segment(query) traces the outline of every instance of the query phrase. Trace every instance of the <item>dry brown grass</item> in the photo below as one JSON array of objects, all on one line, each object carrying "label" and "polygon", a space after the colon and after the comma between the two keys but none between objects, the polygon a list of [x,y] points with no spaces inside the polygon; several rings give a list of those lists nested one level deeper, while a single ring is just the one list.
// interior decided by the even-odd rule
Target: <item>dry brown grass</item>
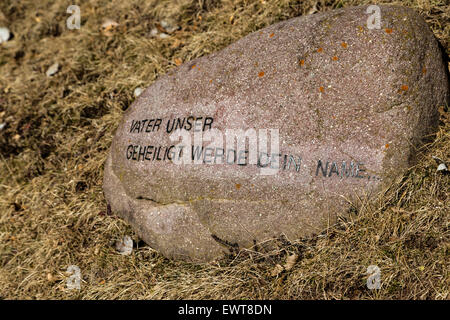
[{"label": "dry brown grass", "polygon": [[[422,160],[379,198],[363,205],[356,217],[344,219],[321,235],[308,239],[274,239],[279,249],[271,252],[247,250],[234,257],[209,264],[199,265],[169,261],[147,246],[140,246],[129,256],[118,255],[111,243],[125,234],[135,235],[123,221],[107,215],[102,190],[103,164],[114,132],[123,111],[133,102],[133,88],[149,85],[160,75],[175,67],[175,59],[186,61],[217,50],[251,32],[278,21],[310,12],[314,6],[320,11],[370,2],[366,1],[270,1],[266,0],[226,1],[203,0],[191,1],[82,1],[82,26],[80,30],[68,30],[65,26],[67,1],[2,0],[0,4],[0,24],[9,26],[15,37],[0,49],[0,121],[8,124],[0,133],[0,297],[14,299],[180,299],[333,299],[449,299],[449,244],[449,175],[438,174],[431,155],[450,160],[450,121],[447,110],[442,111],[442,122],[434,142],[421,150]],[[422,13],[448,53],[450,49],[450,9],[445,0],[411,0],[395,2],[414,8]],[[173,18],[182,28],[168,39],[152,39],[147,35],[156,22],[166,18]],[[66,270],[69,265],[79,265],[83,278],[81,290],[66,290]],[[365,269],[372,264],[380,266],[382,289],[367,290]],[[121,24],[111,37],[104,36],[99,29],[104,18],[111,18]],[[275,276],[270,275],[277,264],[284,265],[287,255],[298,254],[297,264]],[[44,72],[55,62],[60,62],[60,71],[51,79]]]}]

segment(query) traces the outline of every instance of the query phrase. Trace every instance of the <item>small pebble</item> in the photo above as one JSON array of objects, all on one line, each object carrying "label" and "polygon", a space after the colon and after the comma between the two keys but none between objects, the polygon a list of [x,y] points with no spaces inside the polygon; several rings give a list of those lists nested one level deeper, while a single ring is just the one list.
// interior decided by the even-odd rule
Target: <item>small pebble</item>
[{"label": "small pebble", "polygon": [[49,78],[50,77],[57,73],[59,69],[59,65],[58,63],[54,63],[54,64],[50,66],[46,72],[46,74]]},{"label": "small pebble", "polygon": [[134,96],[137,97],[141,95],[143,91],[143,90],[141,87],[137,87],[134,91]]},{"label": "small pebble", "polygon": [[133,240],[128,236],[124,236],[123,239],[117,241],[116,244],[116,249],[120,254],[125,255],[129,255],[132,253],[133,245]]},{"label": "small pebble", "polygon": [[448,169],[445,163],[442,163],[438,165],[437,169],[438,173],[439,171],[446,172],[448,171]]},{"label": "small pebble", "polygon": [[10,34],[11,36],[9,29],[5,27],[0,27],[0,43],[7,42],[10,38]]},{"label": "small pebble", "polygon": [[112,32],[120,25],[117,22],[111,19],[106,19],[102,24],[101,29],[104,35],[108,36],[112,36]]}]

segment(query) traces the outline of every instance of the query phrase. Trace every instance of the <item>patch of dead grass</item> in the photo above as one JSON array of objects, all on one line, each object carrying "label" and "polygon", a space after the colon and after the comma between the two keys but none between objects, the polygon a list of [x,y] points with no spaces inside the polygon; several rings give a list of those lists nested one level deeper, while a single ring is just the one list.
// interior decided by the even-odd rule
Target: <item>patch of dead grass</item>
[{"label": "patch of dead grass", "polygon": [[[126,234],[135,235],[123,221],[107,214],[101,188],[104,161],[115,129],[123,112],[133,101],[133,91],[137,86],[145,87],[178,64],[218,50],[249,33],[275,22],[303,14],[346,6],[373,3],[368,1],[301,1],[283,0],[217,1],[213,0],[191,1],[85,1],[81,4],[82,26],[80,30],[68,30],[65,26],[67,2],[59,0],[47,1],[21,1],[5,0],[0,3],[0,24],[8,25],[15,37],[0,49],[0,121],[7,125],[0,133],[0,296],[4,298],[47,299],[295,299],[449,299],[449,176],[435,173],[436,165],[431,155],[450,160],[450,123],[447,110],[442,111],[442,122],[434,142],[421,150],[421,161],[377,199],[362,204],[357,216],[344,219],[321,235],[306,239],[273,239],[276,250],[265,252],[256,247],[215,263],[200,265],[169,261],[147,246],[138,246],[129,257],[117,254],[112,243]],[[444,0],[411,0],[395,2],[415,8],[422,13],[448,53],[450,49],[450,9]],[[181,27],[167,39],[151,38],[148,33],[163,19],[172,19]],[[381,268],[381,290],[366,289],[366,267],[376,264]],[[69,265],[79,265],[82,276],[81,291],[66,289],[68,275],[65,271]],[[106,17],[120,24],[110,37],[102,34],[100,27]],[[59,72],[51,78],[46,77],[45,70],[56,61],[60,66]],[[294,265],[287,260],[295,254],[297,258]],[[282,269],[273,272],[278,264]]]}]

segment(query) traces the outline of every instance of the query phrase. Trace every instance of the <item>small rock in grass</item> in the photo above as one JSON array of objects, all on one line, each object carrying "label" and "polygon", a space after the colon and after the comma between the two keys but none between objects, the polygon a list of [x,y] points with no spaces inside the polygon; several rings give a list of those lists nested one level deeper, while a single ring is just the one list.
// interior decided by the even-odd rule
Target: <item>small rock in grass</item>
[{"label": "small rock in grass", "polygon": [[158,30],[155,28],[153,28],[150,32],[150,34],[149,32],[150,37],[156,37],[158,34]]},{"label": "small rock in grass", "polygon": [[134,96],[137,97],[141,95],[143,91],[143,90],[141,87],[137,87],[134,91]]},{"label": "small rock in grass", "polygon": [[10,38],[11,34],[8,28],[4,27],[0,27],[0,43],[7,42]]},{"label": "small rock in grass", "polygon": [[124,236],[122,239],[117,241],[116,244],[116,249],[120,254],[125,255],[130,255],[132,252],[133,244],[133,240],[128,236]]},{"label": "small rock in grass", "polygon": [[160,23],[161,27],[168,33],[172,33],[179,29],[179,26],[170,22],[171,21],[163,20]]},{"label": "small rock in grass", "polygon": [[57,73],[59,69],[59,64],[57,63],[55,63],[51,65],[46,72],[46,74],[49,78],[50,77]]},{"label": "small rock in grass", "polygon": [[102,33],[107,36],[112,36],[112,32],[120,25],[117,22],[111,19],[106,19],[102,24],[101,29]]}]

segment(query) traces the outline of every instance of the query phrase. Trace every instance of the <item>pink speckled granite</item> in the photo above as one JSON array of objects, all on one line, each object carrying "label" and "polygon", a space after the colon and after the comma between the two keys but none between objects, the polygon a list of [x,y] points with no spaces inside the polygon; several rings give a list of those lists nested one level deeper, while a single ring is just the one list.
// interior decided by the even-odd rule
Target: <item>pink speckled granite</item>
[{"label": "pink speckled granite", "polygon": [[[437,106],[449,102],[449,83],[443,58],[437,42],[424,20],[414,11],[401,7],[381,6],[381,29],[368,30],[366,5],[297,18],[275,24],[247,36],[219,52],[191,61],[162,77],[147,89],[125,113],[115,135],[105,167],[104,184],[105,197],[112,210],[128,221],[146,242],[170,258],[209,262],[238,247],[248,247],[257,242],[283,234],[292,239],[318,232],[336,219],[336,215],[348,211],[348,201],[358,196],[371,196],[404,172],[413,162],[416,149],[437,126]],[[280,129],[280,153],[302,158],[299,172],[292,166],[273,175],[261,175],[257,165],[192,164],[178,165],[166,160],[153,160],[153,153],[138,155],[138,146],[168,146],[173,145],[166,130],[167,121],[188,116],[202,117],[200,128],[235,129]],[[361,169],[355,176],[345,177],[341,167],[342,161],[361,163]],[[159,128],[147,121],[141,133],[132,128],[133,120],[162,119]],[[318,159],[329,165],[325,178],[320,168],[317,172]],[[339,166],[331,170],[334,161]]]}]

